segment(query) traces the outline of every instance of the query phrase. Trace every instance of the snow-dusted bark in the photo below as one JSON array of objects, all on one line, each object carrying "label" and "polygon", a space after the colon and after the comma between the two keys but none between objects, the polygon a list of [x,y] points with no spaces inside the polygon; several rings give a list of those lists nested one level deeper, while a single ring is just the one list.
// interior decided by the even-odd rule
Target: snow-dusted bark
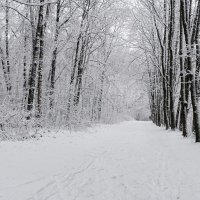
[{"label": "snow-dusted bark", "polygon": [[[36,86],[36,82],[37,68],[39,59],[40,49],[40,45],[41,35],[43,27],[43,16],[44,6],[42,5],[39,7],[38,20],[36,32],[36,36],[34,48],[33,53],[33,58],[31,66],[30,75],[29,73],[28,88],[28,101],[27,110],[30,111],[33,109],[33,105],[35,92]],[[44,4],[44,0],[40,0],[41,5],[43,2]]]}]

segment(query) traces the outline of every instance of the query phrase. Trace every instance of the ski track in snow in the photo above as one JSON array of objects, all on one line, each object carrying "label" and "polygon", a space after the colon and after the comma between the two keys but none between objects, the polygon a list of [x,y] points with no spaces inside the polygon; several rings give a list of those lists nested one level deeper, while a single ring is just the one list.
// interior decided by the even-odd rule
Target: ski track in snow
[{"label": "ski track in snow", "polygon": [[14,142],[4,142],[0,144],[0,200],[178,200],[200,200],[200,146],[189,139],[183,139],[179,133],[164,130],[155,126],[149,122],[133,122],[125,122],[115,125],[104,125],[91,129],[90,134],[77,135],[73,137],[65,136],[59,136],[55,139],[49,138],[44,138],[40,141]]}]

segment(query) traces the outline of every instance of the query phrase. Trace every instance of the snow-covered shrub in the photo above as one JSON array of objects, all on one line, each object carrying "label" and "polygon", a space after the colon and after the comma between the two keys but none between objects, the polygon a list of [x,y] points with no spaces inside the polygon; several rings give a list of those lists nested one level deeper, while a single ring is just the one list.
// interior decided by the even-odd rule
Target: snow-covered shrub
[{"label": "snow-covered shrub", "polygon": [[[36,131],[37,126],[38,128],[37,122],[35,118],[32,118],[28,120],[28,116],[27,112],[24,111],[24,109],[19,108],[15,106],[10,106],[13,105],[9,102],[11,101],[4,101],[0,107],[0,140],[4,140],[13,139],[19,140],[26,139],[33,136],[34,135]],[[31,131],[31,130],[35,130],[35,131]]]}]

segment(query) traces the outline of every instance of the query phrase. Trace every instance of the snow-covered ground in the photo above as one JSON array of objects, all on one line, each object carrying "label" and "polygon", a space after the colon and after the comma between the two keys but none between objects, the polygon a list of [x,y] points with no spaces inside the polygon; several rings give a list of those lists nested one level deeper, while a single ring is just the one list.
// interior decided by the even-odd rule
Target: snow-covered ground
[{"label": "snow-covered ground", "polygon": [[104,125],[89,129],[83,133],[67,134],[60,134],[56,137],[45,137],[38,141],[14,142],[4,142],[0,143],[0,200],[107,200],[200,200],[200,145],[193,142],[189,139],[183,139],[180,133],[176,133],[164,130],[155,126],[150,122],[133,122],[125,122],[115,125]]}]

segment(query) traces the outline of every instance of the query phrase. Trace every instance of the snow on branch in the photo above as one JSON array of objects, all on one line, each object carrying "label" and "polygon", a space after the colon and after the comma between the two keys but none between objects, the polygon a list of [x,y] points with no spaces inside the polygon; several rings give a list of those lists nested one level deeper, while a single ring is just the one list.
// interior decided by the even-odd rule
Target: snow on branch
[{"label": "snow on branch", "polygon": [[29,3],[23,2],[20,0],[12,0],[15,2],[29,6],[43,6],[49,4],[55,4],[58,2],[56,1],[49,2],[39,3]]}]

